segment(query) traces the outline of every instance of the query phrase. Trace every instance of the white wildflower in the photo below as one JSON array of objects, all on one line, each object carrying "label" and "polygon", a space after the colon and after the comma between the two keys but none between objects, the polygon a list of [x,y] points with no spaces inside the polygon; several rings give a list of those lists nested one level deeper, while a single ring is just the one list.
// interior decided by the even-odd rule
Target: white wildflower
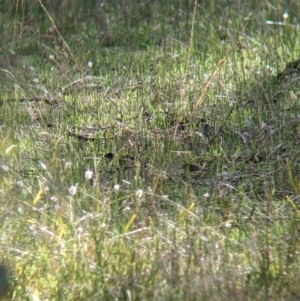
[{"label": "white wildflower", "polygon": [[136,196],[137,198],[141,198],[143,195],[143,190],[139,189],[136,191]]},{"label": "white wildflower", "polygon": [[72,163],[70,162],[66,162],[64,168],[66,169],[70,169],[72,165]]},{"label": "white wildflower", "polygon": [[92,171],[88,169],[88,170],[85,171],[85,179],[89,180],[92,179],[93,175],[93,171]]},{"label": "white wildflower", "polygon": [[230,222],[226,222],[225,225],[226,228],[231,228],[232,226],[232,224]]},{"label": "white wildflower", "polygon": [[113,188],[115,189],[113,190],[119,190],[120,189],[120,185],[119,184],[115,184]]},{"label": "white wildflower", "polygon": [[57,202],[58,201],[58,197],[54,196],[51,196],[50,199],[52,202]]},{"label": "white wildflower", "polygon": [[24,184],[22,180],[20,180],[16,182],[16,186],[19,188],[23,187],[23,183]]},{"label": "white wildflower", "polygon": [[69,193],[72,197],[73,196],[75,195],[77,191],[78,183],[76,183],[76,184],[70,187],[69,189]]}]

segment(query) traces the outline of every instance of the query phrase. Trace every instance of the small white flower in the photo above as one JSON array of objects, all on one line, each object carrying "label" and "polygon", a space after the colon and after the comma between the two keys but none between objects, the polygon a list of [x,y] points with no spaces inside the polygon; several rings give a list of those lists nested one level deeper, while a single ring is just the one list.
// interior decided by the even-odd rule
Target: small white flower
[{"label": "small white flower", "polygon": [[78,183],[76,183],[76,184],[70,187],[69,189],[69,193],[72,197],[73,196],[76,194],[77,190]]},{"label": "small white flower", "polygon": [[226,228],[231,228],[232,226],[232,224],[230,222],[226,222],[225,225]]},{"label": "small white flower", "polygon": [[288,12],[284,12],[283,15],[284,22],[289,16]]},{"label": "small white flower", "polygon": [[52,60],[54,60],[54,55],[50,54],[52,55],[49,55],[49,59]]},{"label": "small white flower", "polygon": [[66,169],[70,169],[72,165],[72,163],[70,162],[66,162],[64,168]]},{"label": "small white flower", "polygon": [[207,191],[203,196],[206,198],[208,198],[209,197],[209,193]]},{"label": "small white flower", "polygon": [[200,239],[203,241],[207,242],[208,240],[206,236],[202,235],[200,235]]},{"label": "small white flower", "polygon": [[23,183],[24,184],[22,180],[20,180],[16,182],[16,186],[19,188],[23,187]]},{"label": "small white flower", "polygon": [[51,196],[50,199],[51,201],[56,202],[58,201],[58,197],[54,196]]},{"label": "small white flower", "polygon": [[89,61],[88,63],[88,67],[91,68],[92,68],[93,64],[93,62]]},{"label": "small white flower", "polygon": [[88,169],[88,170],[85,171],[85,179],[89,180],[92,179],[93,175],[93,171],[92,171]]},{"label": "small white flower", "polygon": [[115,184],[113,188],[115,189],[113,190],[119,190],[120,189],[120,185],[119,184]]},{"label": "small white flower", "polygon": [[137,198],[141,198],[143,195],[143,190],[139,189],[136,191],[136,196]]}]

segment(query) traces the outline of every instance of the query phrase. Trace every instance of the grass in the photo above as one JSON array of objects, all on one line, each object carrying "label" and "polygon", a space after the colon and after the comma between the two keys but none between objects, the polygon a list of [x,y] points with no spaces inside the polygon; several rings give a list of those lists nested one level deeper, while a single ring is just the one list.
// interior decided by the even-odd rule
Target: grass
[{"label": "grass", "polygon": [[[86,1],[86,10],[80,10],[81,1],[69,1],[62,7],[59,2],[2,1],[0,29],[3,43],[0,49],[0,130],[1,274],[4,266],[10,279],[10,289],[1,299],[16,300],[233,300],[300,300],[299,244],[300,192],[299,165],[299,75],[276,79],[288,62],[299,58],[299,22],[297,18],[298,0],[290,1],[289,6],[282,1],[265,2],[253,0],[244,5],[237,1],[211,1],[206,5],[190,1],[123,1],[103,1],[101,10],[91,1]],[[287,19],[282,18],[285,11],[290,15]]]}]

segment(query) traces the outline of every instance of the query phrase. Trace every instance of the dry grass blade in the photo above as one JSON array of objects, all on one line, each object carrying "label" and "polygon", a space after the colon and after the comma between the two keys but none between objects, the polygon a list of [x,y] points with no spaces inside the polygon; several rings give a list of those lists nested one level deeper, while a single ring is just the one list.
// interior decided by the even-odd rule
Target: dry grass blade
[{"label": "dry grass blade", "polygon": [[41,0],[38,0],[42,8],[45,12],[47,16],[51,22],[55,30],[65,46],[69,53],[75,63],[78,70],[81,70],[80,66],[78,62],[70,48],[63,37],[62,36],[57,27],[54,21],[48,12],[46,8],[43,4]]},{"label": "dry grass blade", "polygon": [[225,59],[223,59],[219,61],[219,62],[212,73],[203,87],[197,100],[193,108],[192,115],[191,113],[190,120],[192,120],[193,119],[199,106],[202,104],[204,97],[206,94],[215,77],[216,77],[218,73],[224,64],[225,63]]}]

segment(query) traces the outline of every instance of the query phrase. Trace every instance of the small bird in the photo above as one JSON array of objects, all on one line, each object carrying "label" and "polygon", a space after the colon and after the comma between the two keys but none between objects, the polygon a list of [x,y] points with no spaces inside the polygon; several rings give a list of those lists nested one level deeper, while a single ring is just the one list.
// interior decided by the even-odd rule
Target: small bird
[{"label": "small bird", "polygon": [[201,166],[200,166],[197,164],[193,163],[190,163],[185,165],[189,170],[192,177],[197,178],[203,176],[204,173],[206,169],[205,170],[206,163],[205,163]]},{"label": "small bird", "polygon": [[1,299],[6,296],[9,290],[10,285],[9,282],[8,276],[8,272],[7,268],[3,265],[1,263],[0,268],[0,299]]}]

